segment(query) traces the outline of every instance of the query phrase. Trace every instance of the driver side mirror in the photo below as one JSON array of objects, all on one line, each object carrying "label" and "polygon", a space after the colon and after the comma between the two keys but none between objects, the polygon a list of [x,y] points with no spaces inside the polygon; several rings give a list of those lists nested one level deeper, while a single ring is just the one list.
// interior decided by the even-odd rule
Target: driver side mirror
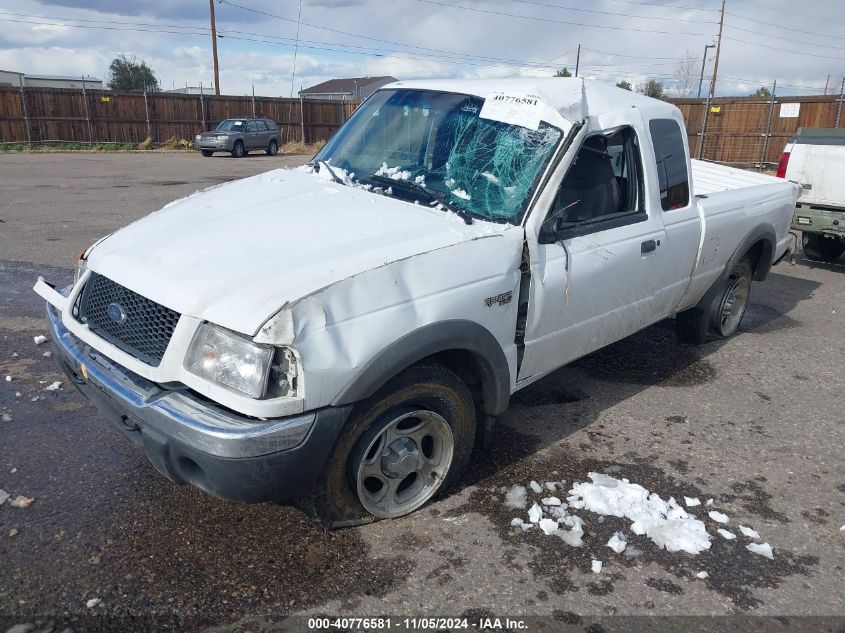
[{"label": "driver side mirror", "polygon": [[544,221],[540,228],[538,239],[539,244],[553,244],[557,242],[561,239],[561,232],[562,218],[560,214],[555,214]]}]

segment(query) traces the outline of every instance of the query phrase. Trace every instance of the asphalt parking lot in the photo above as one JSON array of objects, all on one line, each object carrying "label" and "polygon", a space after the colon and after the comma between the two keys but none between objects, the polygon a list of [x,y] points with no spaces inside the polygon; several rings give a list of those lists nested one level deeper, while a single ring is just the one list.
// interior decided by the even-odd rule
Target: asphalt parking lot
[{"label": "asphalt parking lot", "polygon": [[[111,630],[287,631],[289,615],[544,616],[546,631],[567,625],[583,631],[594,617],[612,630],[615,616],[777,616],[776,624],[800,623],[808,630],[835,630],[845,619],[845,460],[845,371],[845,258],[836,265],[815,265],[799,255],[795,266],[779,264],[765,283],[753,285],[752,304],[736,338],[698,348],[678,344],[671,323],[662,323],[560,370],[516,396],[498,425],[491,450],[474,458],[461,488],[407,518],[326,533],[295,508],[273,505],[246,506],[224,502],[166,480],[72,388],[44,389],[65,376],[32,338],[45,332],[42,301],[30,290],[39,273],[56,282],[68,282],[76,254],[99,237],[199,188],[305,160],[301,157],[206,158],[175,154],[0,154],[0,440],[0,490],[34,499],[29,507],[0,506],[0,632],[16,624],[84,630],[109,621],[121,623]],[[537,481],[585,481],[590,471],[628,478],[663,497],[713,499],[713,508],[731,517],[723,527],[700,512],[714,538],[711,549],[698,555],[661,550],[644,536],[628,535],[639,556],[618,555],[604,545],[616,530],[627,530],[630,521],[585,513],[585,546],[575,549],[556,537],[510,527],[511,518],[526,514],[505,507],[502,488]],[[716,528],[752,526],[775,551],[772,561],[746,550],[746,537],[729,540],[716,536]],[[601,573],[592,572],[592,560],[604,561]]]}]

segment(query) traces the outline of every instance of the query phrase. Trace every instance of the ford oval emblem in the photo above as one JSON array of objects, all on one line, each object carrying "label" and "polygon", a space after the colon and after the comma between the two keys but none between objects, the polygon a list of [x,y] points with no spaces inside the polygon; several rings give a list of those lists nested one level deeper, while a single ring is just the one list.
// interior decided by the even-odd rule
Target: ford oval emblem
[{"label": "ford oval emblem", "polygon": [[110,303],[107,307],[107,313],[110,319],[117,323],[121,324],[125,322],[127,318],[127,314],[124,308],[120,304],[116,303]]}]

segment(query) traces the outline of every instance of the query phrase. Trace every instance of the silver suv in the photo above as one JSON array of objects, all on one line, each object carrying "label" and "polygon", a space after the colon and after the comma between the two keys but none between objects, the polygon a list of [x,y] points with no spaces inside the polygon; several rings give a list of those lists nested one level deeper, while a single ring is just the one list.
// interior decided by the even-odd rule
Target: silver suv
[{"label": "silver suv", "polygon": [[270,118],[241,117],[222,120],[214,130],[196,135],[195,140],[195,146],[204,156],[209,157],[215,152],[224,151],[230,152],[234,157],[241,157],[253,150],[263,150],[270,156],[277,154],[279,145],[279,133],[276,123]]}]

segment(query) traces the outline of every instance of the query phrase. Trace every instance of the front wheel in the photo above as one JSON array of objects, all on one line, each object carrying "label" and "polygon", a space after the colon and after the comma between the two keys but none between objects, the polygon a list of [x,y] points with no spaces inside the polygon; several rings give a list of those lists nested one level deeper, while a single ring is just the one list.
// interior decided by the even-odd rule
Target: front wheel
[{"label": "front wheel", "polygon": [[454,372],[441,364],[416,365],[397,375],[372,397],[357,405],[330,458],[312,500],[314,517],[326,527],[333,528],[368,523],[378,519],[397,518],[413,512],[459,480],[468,462],[474,445],[476,423],[474,402],[466,385]]},{"label": "front wheel", "polygon": [[245,149],[243,144],[240,140],[235,143],[231,153],[233,157],[238,158],[242,158],[245,154]]},{"label": "front wheel", "polygon": [[808,233],[802,233],[802,242],[803,250],[808,259],[814,261],[833,262],[837,260],[845,250],[845,243],[836,239],[826,238],[821,235]]},{"label": "front wheel", "polygon": [[213,151],[211,150],[202,149],[201,152],[202,156],[207,157],[209,157],[213,155]]},{"label": "front wheel", "polygon": [[752,272],[752,267],[748,259],[743,259],[733,267],[727,278],[719,281],[712,291],[707,294],[704,301],[695,307],[678,314],[675,321],[679,338],[687,343],[701,344],[708,341],[727,338],[736,333],[749,303]]},{"label": "front wheel", "polygon": [[271,156],[275,156],[278,152],[278,145],[276,140],[271,140],[266,151],[267,155]]}]

